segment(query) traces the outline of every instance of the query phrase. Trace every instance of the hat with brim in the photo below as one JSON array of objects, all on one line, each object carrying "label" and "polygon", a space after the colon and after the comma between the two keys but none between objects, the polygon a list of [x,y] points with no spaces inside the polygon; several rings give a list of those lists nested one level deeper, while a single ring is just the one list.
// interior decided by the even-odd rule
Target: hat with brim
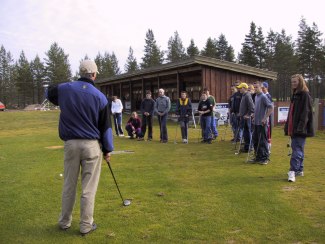
[{"label": "hat with brim", "polygon": [[242,83],[236,87],[239,89],[244,88],[248,89],[248,87],[247,83]]}]

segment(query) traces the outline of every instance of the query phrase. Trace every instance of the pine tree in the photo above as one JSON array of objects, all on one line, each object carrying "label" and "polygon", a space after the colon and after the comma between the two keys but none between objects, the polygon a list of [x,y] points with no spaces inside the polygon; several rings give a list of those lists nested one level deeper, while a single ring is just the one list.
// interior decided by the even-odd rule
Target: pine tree
[{"label": "pine tree", "polygon": [[258,67],[259,65],[259,61],[257,55],[256,45],[257,35],[256,30],[256,26],[254,22],[251,22],[249,34],[245,35],[245,41],[246,42],[242,43],[242,49],[240,54],[239,55],[239,59],[240,63],[241,63],[255,67]]},{"label": "pine tree", "polygon": [[265,67],[266,49],[263,33],[262,28],[260,27],[258,27],[258,30],[256,38],[255,45],[256,54],[258,62],[258,66],[259,68],[263,68]]},{"label": "pine tree", "polygon": [[201,50],[201,55],[208,57],[217,58],[217,53],[218,49],[217,51],[216,41],[214,38],[214,40],[210,37],[209,37],[206,42],[206,44],[202,51]]},{"label": "pine tree", "polygon": [[324,59],[324,55],[322,45],[322,38],[321,40],[322,33],[318,29],[317,24],[313,23],[312,27],[308,26],[305,19],[302,17],[299,27],[297,43],[297,48],[296,50],[298,58],[300,71],[307,79],[311,93],[313,97],[319,96],[317,87],[319,86],[318,82],[318,77],[323,73],[322,60]]},{"label": "pine tree", "polygon": [[35,97],[34,101],[40,104],[43,101],[44,97],[44,87],[43,87],[45,79],[46,79],[46,74],[44,65],[41,61],[38,55],[37,55],[30,65],[33,78],[33,85],[35,89],[34,90],[36,94],[36,95],[32,96]]},{"label": "pine tree", "polygon": [[65,54],[63,49],[55,42],[51,45],[51,46],[49,50],[46,54],[47,58],[44,59],[45,63],[47,79],[50,83],[59,83],[69,81],[71,78],[71,72],[70,65],[68,59],[68,55]]},{"label": "pine tree", "polygon": [[177,31],[174,32],[174,37],[170,37],[169,41],[168,41],[167,60],[170,62],[174,62],[182,60],[186,58],[185,49],[183,46],[182,41]]},{"label": "pine tree", "polygon": [[230,62],[234,62],[235,58],[234,50],[232,46],[230,45],[229,45],[226,51],[225,59],[223,59]]},{"label": "pine tree", "polygon": [[130,73],[138,70],[139,69],[136,58],[134,56],[132,47],[130,47],[129,50],[129,54],[124,68],[126,73]]},{"label": "pine tree", "polygon": [[291,37],[286,35],[285,30],[282,30],[280,34],[276,33],[277,38],[276,39],[276,43],[274,48],[273,65],[272,70],[278,72],[276,87],[278,87],[273,91],[274,93],[273,95],[278,99],[285,100],[289,100],[291,93],[291,74],[297,73],[298,65],[297,67],[298,62],[297,57],[294,50],[294,44]]},{"label": "pine tree", "polygon": [[33,78],[30,65],[28,61],[25,56],[24,51],[22,51],[20,55],[20,57],[17,64],[16,65],[17,70],[16,85],[18,89],[19,97],[21,98],[20,103],[19,105],[24,107],[27,105],[25,104],[30,104],[34,103],[34,96],[33,90],[34,92],[33,82]]},{"label": "pine tree", "polygon": [[146,68],[162,64],[164,60],[164,52],[159,50],[161,49],[157,46],[156,41],[154,37],[153,31],[150,28],[146,34],[146,38],[145,41],[146,43],[144,51],[144,57],[142,57],[142,61],[144,61],[140,64],[141,68]]},{"label": "pine tree", "polygon": [[13,99],[16,95],[15,90],[15,85],[13,81],[13,61],[11,53],[6,51],[6,50],[3,45],[2,45],[0,49],[0,101],[3,102],[8,108],[13,103]]},{"label": "pine tree", "polygon": [[116,57],[114,52],[111,53],[113,54],[109,54],[109,52],[105,52],[103,56],[99,53],[97,55],[94,61],[97,65],[97,66],[99,73],[97,76],[98,80],[100,78],[107,78],[112,77],[116,75],[120,74],[120,70],[118,65],[118,61]]},{"label": "pine tree", "polygon": [[187,56],[192,57],[200,54],[200,52],[198,48],[195,44],[193,39],[191,39],[190,44],[187,49]]},{"label": "pine tree", "polygon": [[268,70],[272,70],[273,68],[274,63],[275,47],[277,42],[278,34],[276,33],[272,30],[271,29],[268,33],[265,44],[266,53],[265,60],[265,66]]},{"label": "pine tree", "polygon": [[110,54],[110,59],[111,65],[113,72],[113,76],[118,75],[121,73],[118,63],[118,60],[114,52],[112,52],[111,56]]},{"label": "pine tree", "polygon": [[224,34],[221,34],[216,42],[216,58],[223,60],[225,61],[228,50],[228,42]]}]

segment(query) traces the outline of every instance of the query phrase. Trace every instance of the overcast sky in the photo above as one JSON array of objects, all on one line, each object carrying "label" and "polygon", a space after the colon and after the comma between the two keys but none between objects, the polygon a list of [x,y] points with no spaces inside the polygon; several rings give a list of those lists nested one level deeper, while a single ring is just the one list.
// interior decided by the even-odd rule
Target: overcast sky
[{"label": "overcast sky", "polygon": [[29,61],[38,55],[43,58],[53,42],[57,42],[64,50],[67,55],[68,53],[73,75],[77,71],[80,61],[86,54],[93,59],[100,50],[102,54],[106,51],[110,52],[114,51],[119,61],[119,65],[122,71],[131,45],[138,62],[140,64],[145,42],[145,34],[149,28],[153,30],[157,43],[162,50],[166,50],[168,40],[177,30],[183,42],[184,48],[188,47],[192,37],[201,51],[208,37],[217,38],[222,32],[230,44],[234,47],[236,56],[240,49],[252,21],[258,26],[262,27],[265,37],[270,29],[279,32],[283,29],[296,40],[300,20],[302,16],[307,20],[307,24],[311,26],[314,21],[321,32],[325,34],[325,2],[321,0],[230,0],[202,0],[198,1],[182,0],[120,0],[116,1],[98,0],[0,0],[0,42],[6,50],[11,52],[15,60],[19,60],[19,54],[23,49]]}]

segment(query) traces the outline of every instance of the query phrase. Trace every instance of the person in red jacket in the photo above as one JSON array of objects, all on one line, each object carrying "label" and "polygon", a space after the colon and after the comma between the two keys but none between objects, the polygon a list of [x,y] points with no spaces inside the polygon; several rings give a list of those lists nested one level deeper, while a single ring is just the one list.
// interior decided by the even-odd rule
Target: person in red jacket
[{"label": "person in red jacket", "polygon": [[306,140],[306,137],[310,137],[314,136],[313,118],[312,105],[312,99],[305,81],[302,75],[296,74],[291,77],[292,96],[287,119],[284,129],[285,135],[291,136],[291,141],[292,153],[290,161],[290,168],[288,174],[288,182],[295,182],[295,176],[304,176],[304,148]]},{"label": "person in red jacket", "polygon": [[134,139],[134,137],[137,138],[141,138],[141,121],[139,117],[138,116],[137,112],[132,112],[130,119],[129,119],[125,128],[127,130],[128,134],[130,137],[130,139]]}]

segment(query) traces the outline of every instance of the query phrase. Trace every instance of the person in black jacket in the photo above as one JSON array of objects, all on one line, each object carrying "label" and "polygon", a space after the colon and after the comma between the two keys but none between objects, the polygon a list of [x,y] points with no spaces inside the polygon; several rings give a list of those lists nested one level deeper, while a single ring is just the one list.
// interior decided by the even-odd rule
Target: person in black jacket
[{"label": "person in black jacket", "polygon": [[142,133],[140,138],[138,139],[140,140],[144,140],[144,137],[146,133],[146,128],[148,125],[148,136],[147,140],[150,141],[152,140],[152,131],[153,117],[155,102],[152,98],[151,91],[147,90],[149,91],[146,91],[146,98],[142,100],[140,108],[142,115],[142,125],[141,129]]},{"label": "person in black jacket", "polygon": [[188,125],[189,119],[192,114],[192,106],[191,101],[188,97],[187,99],[187,93],[184,91],[182,91],[181,94],[181,98],[178,99],[176,105],[176,110],[175,112],[178,117],[178,121],[180,125],[181,129],[182,138],[182,142],[186,144],[188,143]]},{"label": "person in black jacket", "polygon": [[[234,95],[234,99],[232,105],[232,112],[235,118],[234,125],[235,133],[234,144],[237,140],[238,143],[240,141],[243,134],[243,129],[240,125],[240,121],[239,110],[242,97],[242,96],[241,92],[237,89],[237,91]],[[241,83],[238,79],[234,84],[235,84],[236,88]]]},{"label": "person in black jacket", "polygon": [[288,182],[295,182],[295,176],[304,176],[304,149],[306,137],[310,137],[314,136],[313,118],[312,105],[312,99],[310,95],[305,81],[302,75],[296,74],[291,77],[292,96],[287,119],[284,129],[285,135],[291,136],[291,141],[292,153],[290,161],[290,168],[288,174]]}]

